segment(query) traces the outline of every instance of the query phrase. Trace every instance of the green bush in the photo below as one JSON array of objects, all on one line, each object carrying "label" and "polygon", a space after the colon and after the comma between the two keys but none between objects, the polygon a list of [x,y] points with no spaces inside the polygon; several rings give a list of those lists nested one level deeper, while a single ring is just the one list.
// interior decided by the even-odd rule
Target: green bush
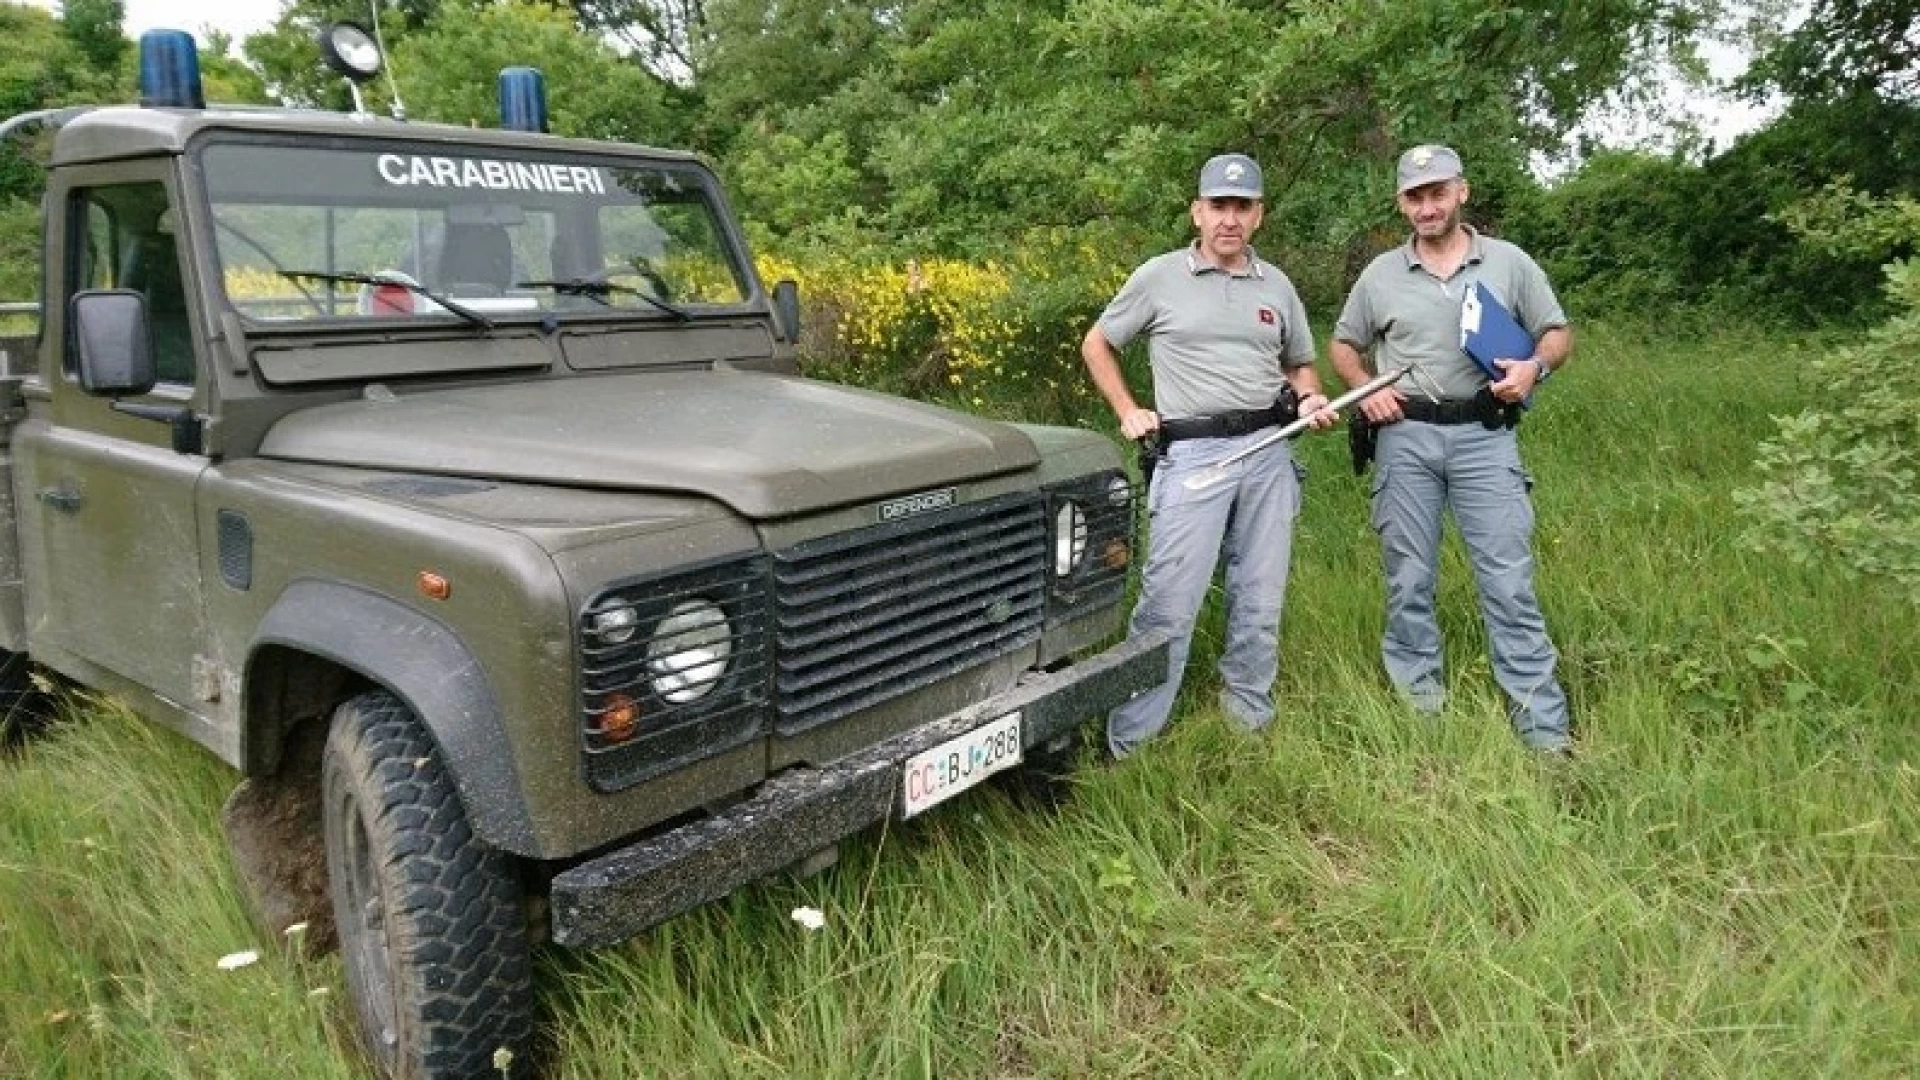
[{"label": "green bush", "polygon": [[1758,461],[1762,481],[1735,494],[1749,520],[1747,541],[1757,549],[1779,553],[1799,563],[1833,562],[1865,575],[1888,579],[1920,606],[1920,413],[1920,367],[1912,359],[1920,349],[1920,266],[1910,259],[1889,265],[1887,294],[1898,312],[1859,343],[1812,359],[1810,368],[1819,389],[1816,403],[1796,416],[1780,419],[1775,437],[1762,444]]},{"label": "green bush", "polygon": [[28,198],[15,198],[0,201],[0,303],[38,300],[41,234],[40,227],[41,218],[38,202]]}]

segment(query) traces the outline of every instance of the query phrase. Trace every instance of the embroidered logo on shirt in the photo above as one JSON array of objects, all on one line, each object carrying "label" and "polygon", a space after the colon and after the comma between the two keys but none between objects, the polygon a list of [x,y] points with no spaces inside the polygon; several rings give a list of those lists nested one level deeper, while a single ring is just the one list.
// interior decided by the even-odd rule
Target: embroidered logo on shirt
[{"label": "embroidered logo on shirt", "polygon": [[1265,325],[1274,325],[1276,322],[1276,314],[1272,308],[1262,306],[1258,310],[1258,318],[1261,323]]}]

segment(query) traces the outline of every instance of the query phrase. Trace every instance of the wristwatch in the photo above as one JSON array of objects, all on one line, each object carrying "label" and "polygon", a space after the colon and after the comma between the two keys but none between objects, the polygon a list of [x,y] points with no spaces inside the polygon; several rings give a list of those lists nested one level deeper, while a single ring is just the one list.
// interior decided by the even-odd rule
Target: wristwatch
[{"label": "wristwatch", "polygon": [[1537,368],[1536,385],[1544,384],[1552,373],[1552,368],[1542,359],[1536,356],[1531,358]]}]

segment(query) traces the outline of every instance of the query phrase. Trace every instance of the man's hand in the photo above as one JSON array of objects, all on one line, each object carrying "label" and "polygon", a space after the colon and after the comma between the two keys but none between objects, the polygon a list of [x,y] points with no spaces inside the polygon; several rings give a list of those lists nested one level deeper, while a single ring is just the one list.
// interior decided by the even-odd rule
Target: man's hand
[{"label": "man's hand", "polygon": [[1509,403],[1521,402],[1530,394],[1535,385],[1539,371],[1539,362],[1529,358],[1516,360],[1505,359],[1495,360],[1495,366],[1503,372],[1503,378],[1490,384],[1490,390],[1496,399]]},{"label": "man's hand", "polygon": [[1382,426],[1398,422],[1404,418],[1403,404],[1408,398],[1397,386],[1390,386],[1363,399],[1357,407],[1370,423],[1376,426]]},{"label": "man's hand", "polygon": [[1150,432],[1158,429],[1160,422],[1157,413],[1152,410],[1136,407],[1119,415],[1121,433],[1129,440],[1137,441]]},{"label": "man's hand", "polygon": [[1316,390],[1300,396],[1297,407],[1297,412],[1300,417],[1308,418],[1310,427],[1316,430],[1326,430],[1336,425],[1339,421],[1339,414],[1335,411],[1327,408],[1330,399]]}]

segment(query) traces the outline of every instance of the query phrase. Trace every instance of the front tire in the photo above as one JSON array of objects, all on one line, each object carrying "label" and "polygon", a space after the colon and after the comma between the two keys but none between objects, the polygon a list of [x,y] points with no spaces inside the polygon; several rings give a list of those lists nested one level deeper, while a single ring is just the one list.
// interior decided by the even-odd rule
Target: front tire
[{"label": "front tire", "polygon": [[531,1008],[530,949],[516,861],[474,836],[460,799],[427,731],[405,704],[378,690],[349,700],[336,711],[324,752],[321,783],[329,884],[347,980],[365,1046],[382,1075],[407,1080],[530,1074]]}]

